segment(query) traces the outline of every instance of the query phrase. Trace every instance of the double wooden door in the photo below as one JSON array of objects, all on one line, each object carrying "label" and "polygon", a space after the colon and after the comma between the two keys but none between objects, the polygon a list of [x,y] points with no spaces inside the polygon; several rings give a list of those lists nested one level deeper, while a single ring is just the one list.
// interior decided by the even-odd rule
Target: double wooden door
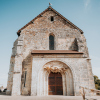
[{"label": "double wooden door", "polygon": [[62,75],[59,73],[52,73],[52,71],[49,75],[48,89],[48,94],[51,95],[63,95],[63,91],[62,80]]}]

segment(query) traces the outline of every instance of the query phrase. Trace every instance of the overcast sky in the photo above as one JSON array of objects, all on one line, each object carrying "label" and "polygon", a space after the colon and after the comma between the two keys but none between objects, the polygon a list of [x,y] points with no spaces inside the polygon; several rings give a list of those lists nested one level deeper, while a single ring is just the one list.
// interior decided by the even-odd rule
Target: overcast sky
[{"label": "overcast sky", "polygon": [[77,26],[84,31],[84,34],[86,38],[87,42],[87,44],[92,64],[93,74],[98,76],[100,79],[100,0],[0,0],[0,86],[2,85],[7,86],[8,71],[9,71],[10,60],[13,44],[16,39],[17,39],[17,35],[16,32],[22,27],[26,24],[43,11],[48,7],[50,1],[52,3],[52,7],[69,20]]}]

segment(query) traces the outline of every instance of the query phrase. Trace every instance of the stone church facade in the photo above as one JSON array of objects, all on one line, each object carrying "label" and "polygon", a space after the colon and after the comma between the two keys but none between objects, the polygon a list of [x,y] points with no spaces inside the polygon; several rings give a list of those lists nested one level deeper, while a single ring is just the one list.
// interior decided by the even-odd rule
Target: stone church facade
[{"label": "stone church facade", "polygon": [[83,31],[76,26],[74,24],[64,17],[50,6],[48,8],[36,17],[23,27],[17,32],[18,38],[14,43],[12,50],[12,54],[11,56],[9,74],[8,72],[7,94],[16,95],[29,95],[34,96],[55,95],[76,96],[82,95],[80,93],[80,86],[86,87],[91,89],[95,88],[94,84],[94,80],[92,72],[91,62],[89,56],[88,49],[86,44],[86,40],[84,36]]}]

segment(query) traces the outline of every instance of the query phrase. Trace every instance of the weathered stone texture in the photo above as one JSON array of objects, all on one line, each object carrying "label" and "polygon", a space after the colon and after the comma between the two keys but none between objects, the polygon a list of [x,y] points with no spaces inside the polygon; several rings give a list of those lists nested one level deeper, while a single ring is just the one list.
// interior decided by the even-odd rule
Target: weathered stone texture
[{"label": "weathered stone texture", "polygon": [[[50,74],[45,71],[44,72],[43,66],[47,63],[51,65],[53,65],[49,63],[57,61],[57,66],[61,66],[59,65],[63,63],[68,67],[68,71],[62,74],[63,80],[63,95],[80,95],[79,90],[79,86],[82,86],[90,88],[94,88],[93,76],[92,72],[91,63],[89,59],[88,49],[86,44],[86,40],[83,34],[77,29],[67,22],[52,10],[48,10],[39,17],[35,19],[33,23],[29,24],[28,26],[21,30],[20,35],[16,41],[15,42],[12,50],[12,54],[10,64],[10,66],[8,78],[8,84],[7,86],[8,90],[7,94],[18,95],[48,95],[48,75]],[[46,54],[42,54],[32,55],[31,52],[33,50],[49,50],[49,36],[51,33],[54,37],[54,50],[75,50],[79,52],[83,52],[83,54],[49,54],[51,55]],[[53,23],[50,19],[51,16],[54,16],[54,20]],[[25,77],[25,71],[26,73],[27,71],[26,75]],[[25,79],[26,76],[26,80]]]}]

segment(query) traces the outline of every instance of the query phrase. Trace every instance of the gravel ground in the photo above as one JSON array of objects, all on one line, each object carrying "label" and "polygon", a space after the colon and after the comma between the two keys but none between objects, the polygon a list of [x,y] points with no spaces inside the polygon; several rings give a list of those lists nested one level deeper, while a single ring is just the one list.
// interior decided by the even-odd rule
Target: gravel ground
[{"label": "gravel ground", "polygon": [[[0,100],[83,100],[81,96],[12,96],[2,95],[1,93],[0,98]],[[85,98],[88,98],[85,100],[100,100],[100,96],[94,96],[90,97],[90,96]]]}]

